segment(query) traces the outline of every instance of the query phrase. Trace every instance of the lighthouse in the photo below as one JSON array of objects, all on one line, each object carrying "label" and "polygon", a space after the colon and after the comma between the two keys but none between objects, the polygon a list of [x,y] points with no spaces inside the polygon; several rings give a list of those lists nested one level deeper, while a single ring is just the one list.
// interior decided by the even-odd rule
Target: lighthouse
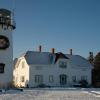
[{"label": "lighthouse", "polygon": [[13,31],[16,27],[15,22],[13,18],[13,14],[10,10],[4,9],[0,9],[0,88],[4,88],[8,87],[12,84],[13,68],[13,40],[12,33]]}]

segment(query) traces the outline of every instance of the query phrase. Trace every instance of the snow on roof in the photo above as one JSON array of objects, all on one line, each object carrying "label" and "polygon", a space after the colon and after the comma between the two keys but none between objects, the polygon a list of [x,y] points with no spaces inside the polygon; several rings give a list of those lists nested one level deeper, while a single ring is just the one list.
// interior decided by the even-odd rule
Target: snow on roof
[{"label": "snow on roof", "polygon": [[68,54],[65,56],[69,57],[71,64],[71,66],[76,68],[78,67],[85,68],[83,67],[88,68],[92,68],[92,66],[88,60],[83,57],[79,55],[70,55]]},{"label": "snow on roof", "polygon": [[[72,67],[83,67],[81,68],[85,67],[89,67],[88,68],[92,67],[92,66],[86,58],[85,60],[85,58],[78,55],[73,55],[60,53],[56,53],[54,54],[50,52],[45,52],[31,51],[27,51],[25,55],[24,56],[26,60],[29,65],[36,64],[44,64],[42,65],[48,64],[52,64],[52,62],[56,63],[58,61],[55,61],[60,58],[61,59],[61,58],[68,59],[69,59],[70,62]],[[57,55],[57,54],[61,54],[61,57],[60,55],[59,58],[56,57],[58,57]]]},{"label": "snow on roof", "polygon": [[50,64],[50,54],[53,58],[54,55],[48,52],[44,52],[32,51],[27,51],[25,57],[28,64]]}]

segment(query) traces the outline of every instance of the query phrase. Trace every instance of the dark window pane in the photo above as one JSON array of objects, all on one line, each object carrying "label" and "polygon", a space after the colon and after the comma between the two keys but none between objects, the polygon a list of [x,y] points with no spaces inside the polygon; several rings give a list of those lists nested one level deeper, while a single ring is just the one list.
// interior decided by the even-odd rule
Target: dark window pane
[{"label": "dark window pane", "polygon": [[0,73],[4,73],[4,70],[5,64],[1,63],[0,64]]}]

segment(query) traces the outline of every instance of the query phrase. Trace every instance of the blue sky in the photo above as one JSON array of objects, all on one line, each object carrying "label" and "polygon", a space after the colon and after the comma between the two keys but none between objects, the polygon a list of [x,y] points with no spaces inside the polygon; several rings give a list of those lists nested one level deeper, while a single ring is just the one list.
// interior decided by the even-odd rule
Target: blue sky
[{"label": "blue sky", "polygon": [[100,51],[100,0],[15,0],[15,5],[13,2],[14,0],[0,0],[0,5],[1,9],[2,7],[10,9],[15,8],[15,14],[16,26],[17,24],[16,29],[13,34],[13,38],[14,44],[13,42],[14,48],[14,58],[19,56],[24,53],[28,50],[37,50],[38,46],[41,45],[43,46],[43,51],[50,51],[50,49],[54,47],[57,53],[58,52],[69,53],[69,49],[72,48],[74,54],[78,54],[85,57],[89,57],[88,56],[89,51],[93,51],[94,53],[95,54]]}]

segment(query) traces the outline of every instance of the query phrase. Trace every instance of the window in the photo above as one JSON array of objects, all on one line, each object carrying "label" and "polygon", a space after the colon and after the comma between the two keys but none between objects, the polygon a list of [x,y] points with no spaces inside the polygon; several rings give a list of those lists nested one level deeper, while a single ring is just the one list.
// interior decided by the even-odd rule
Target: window
[{"label": "window", "polygon": [[67,83],[67,75],[63,74],[62,74],[59,76],[60,80],[60,84],[62,85],[66,85]]},{"label": "window", "polygon": [[8,28],[4,27],[4,31],[5,30]]},{"label": "window", "polygon": [[35,66],[35,69],[38,70],[42,70],[44,68],[40,66]]},{"label": "window", "polygon": [[64,68],[68,67],[67,66],[67,62],[60,61],[59,63],[59,67]]},{"label": "window", "polygon": [[72,76],[72,81],[75,82],[76,82],[76,76]]},{"label": "window", "polygon": [[35,75],[35,83],[42,83],[43,81],[43,76],[41,75]]},{"label": "window", "polygon": [[49,81],[50,83],[54,82],[53,75],[50,75],[49,77]]},{"label": "window", "polygon": [[5,64],[1,63],[0,64],[0,73],[4,73],[4,70]]},{"label": "window", "polygon": [[25,66],[25,63],[23,61],[22,63],[22,68],[26,67]]},{"label": "window", "polygon": [[0,35],[0,49],[2,50],[3,49],[7,49],[9,47],[10,43],[8,38],[2,35]]},{"label": "window", "polygon": [[25,81],[25,77],[23,75],[21,78],[21,82],[24,82]]},{"label": "window", "polygon": [[81,76],[81,80],[87,80],[87,76]]}]

